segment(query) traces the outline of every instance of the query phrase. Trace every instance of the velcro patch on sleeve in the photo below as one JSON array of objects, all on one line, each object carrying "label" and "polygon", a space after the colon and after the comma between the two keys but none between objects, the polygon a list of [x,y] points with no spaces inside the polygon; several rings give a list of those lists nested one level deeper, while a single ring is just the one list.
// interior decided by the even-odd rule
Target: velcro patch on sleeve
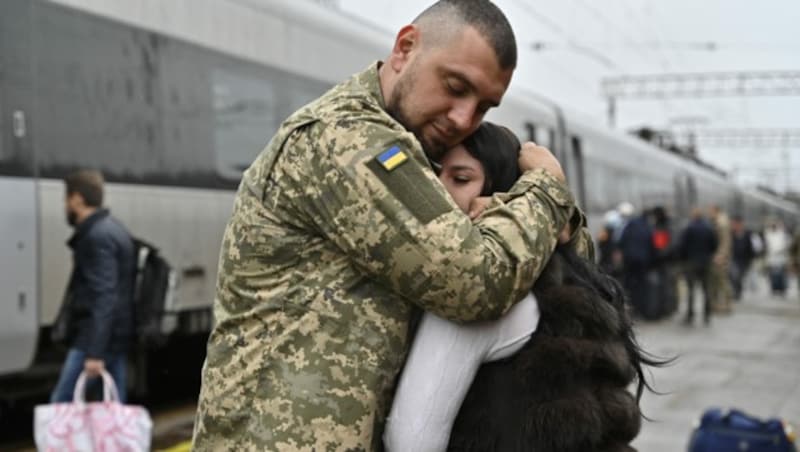
[{"label": "velcro patch on sleeve", "polygon": [[367,167],[374,173],[392,195],[411,212],[414,217],[424,224],[451,210],[451,206],[436,189],[425,174],[422,168],[397,146],[393,147],[381,153],[366,163]]}]

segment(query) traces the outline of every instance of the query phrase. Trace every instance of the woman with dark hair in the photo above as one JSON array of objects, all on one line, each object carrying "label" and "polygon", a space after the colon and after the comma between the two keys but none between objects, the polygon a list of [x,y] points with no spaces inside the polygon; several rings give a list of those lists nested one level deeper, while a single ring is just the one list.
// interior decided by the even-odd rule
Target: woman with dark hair
[{"label": "woman with dark hair", "polygon": [[[635,342],[622,291],[613,279],[601,273],[595,264],[578,256],[569,246],[560,246],[529,295],[497,321],[458,325],[426,312],[421,321],[395,395],[384,438],[388,451],[439,451],[446,450],[501,451],[623,451],[638,432],[641,418],[637,402],[646,384],[641,366],[663,364],[647,357]],[[471,137],[442,157],[440,179],[465,213],[475,198],[509,190],[518,177],[517,156],[520,144],[508,129],[485,122]],[[638,377],[637,399],[633,399],[625,388]]]}]

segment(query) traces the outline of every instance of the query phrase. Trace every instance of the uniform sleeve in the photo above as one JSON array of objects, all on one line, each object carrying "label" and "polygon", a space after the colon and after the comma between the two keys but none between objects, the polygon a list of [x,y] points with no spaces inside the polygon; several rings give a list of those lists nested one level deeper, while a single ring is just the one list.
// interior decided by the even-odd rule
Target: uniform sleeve
[{"label": "uniform sleeve", "polygon": [[[455,205],[428,165],[412,134],[390,129],[387,125],[367,123],[335,125],[316,123],[294,133],[285,143],[280,165],[296,193],[301,193],[297,206],[325,238],[333,243],[365,273],[398,294],[443,318],[460,321],[498,318],[525,295],[548,260],[556,244],[557,235],[574,212],[574,202],[566,186],[543,170],[529,171],[474,224]],[[394,160],[386,164],[386,155],[395,155]]]},{"label": "uniform sleeve", "polygon": [[585,216],[581,210],[576,208],[570,220],[572,235],[567,245],[576,251],[577,255],[592,262],[596,261],[594,242],[590,232],[587,227],[587,221]]}]

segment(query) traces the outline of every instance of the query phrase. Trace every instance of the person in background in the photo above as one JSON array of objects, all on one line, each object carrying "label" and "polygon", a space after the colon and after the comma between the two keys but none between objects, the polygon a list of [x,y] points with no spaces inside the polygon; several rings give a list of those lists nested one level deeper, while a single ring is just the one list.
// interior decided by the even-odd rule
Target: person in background
[{"label": "person in background", "polygon": [[750,230],[745,228],[742,216],[734,216],[731,223],[732,237],[732,258],[730,275],[734,300],[740,300],[743,289],[743,281],[749,270],[752,262],[756,255],[753,244],[753,234]]},{"label": "person in background", "polygon": [[712,302],[712,309],[721,313],[730,313],[732,310],[732,289],[729,275],[730,271],[732,243],[732,238],[730,220],[727,214],[717,205],[712,205],[709,211],[717,239],[717,248],[714,255],[709,276],[710,278],[709,291]]},{"label": "person in background", "polygon": [[682,233],[678,247],[678,255],[684,264],[685,277],[688,287],[687,311],[685,321],[686,325],[692,325],[694,320],[694,300],[695,290],[697,283],[701,287],[704,301],[703,305],[704,323],[708,325],[711,319],[711,300],[709,288],[709,274],[711,270],[713,257],[718,247],[718,242],[713,228],[706,220],[701,209],[697,208],[692,210],[690,222]]},{"label": "person in background", "polygon": [[94,170],[81,170],[65,177],[66,194],[65,199],[66,220],[75,230],[68,243],[72,253],[74,267],[69,282],[64,309],[68,310],[67,334],[68,352],[57,383],[51,395],[51,403],[72,401],[74,388],[80,374],[85,371],[91,376],[96,376],[106,369],[114,379],[121,402],[126,400],[126,368],[127,354],[133,335],[133,305],[132,300],[135,271],[134,245],[130,234],[120,222],[111,216],[109,210],[103,208],[104,182],[102,174]]},{"label": "person in background", "polygon": [[655,254],[655,260],[651,274],[655,286],[654,295],[657,299],[657,311],[659,317],[665,317],[672,314],[677,308],[677,278],[673,263],[674,259],[675,245],[673,238],[671,219],[666,208],[661,206],[657,206],[652,209],[651,214],[653,226],[653,246]]},{"label": "person in background", "polygon": [[623,219],[617,210],[610,210],[605,213],[603,217],[603,225],[597,235],[597,257],[599,266],[606,272],[618,279],[621,277],[620,270],[621,258],[615,258],[616,247],[615,238],[615,231],[621,226]]},{"label": "person in background", "polygon": [[645,319],[652,320],[658,316],[657,300],[653,297],[648,280],[648,273],[654,264],[656,255],[653,243],[653,230],[646,215],[633,216],[633,213],[621,208],[620,212],[626,217],[630,218],[623,226],[616,245],[621,256],[623,272],[623,283],[628,294],[632,305],[636,313]]},{"label": "person in background", "polygon": [[787,279],[786,275],[789,258],[790,238],[784,227],[783,223],[778,220],[772,220],[764,234],[765,250],[765,264],[768,271],[771,291],[773,295],[783,297],[787,288]]}]

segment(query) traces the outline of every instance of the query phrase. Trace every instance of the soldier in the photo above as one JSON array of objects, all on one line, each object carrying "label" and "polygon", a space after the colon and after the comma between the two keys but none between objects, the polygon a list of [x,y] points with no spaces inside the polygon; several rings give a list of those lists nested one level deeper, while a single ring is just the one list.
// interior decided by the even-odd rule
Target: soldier
[{"label": "soldier", "polygon": [[716,251],[713,257],[712,263],[709,275],[709,295],[712,301],[712,308],[715,312],[726,313],[730,313],[732,309],[733,290],[729,276],[729,272],[732,248],[732,235],[730,221],[728,215],[720,209],[716,204],[710,207],[710,217],[713,222],[718,244]]},{"label": "soldier", "polygon": [[519,164],[524,173],[508,193],[495,197],[475,224],[450,198],[432,170],[431,163],[477,128],[487,110],[500,103],[516,64],[515,37],[503,13],[488,0],[442,0],[433,5],[399,32],[387,62],[376,62],[289,117],[243,177],[222,245],[214,310],[216,323],[209,339],[193,440],[195,450],[372,450],[380,447],[381,431],[396,376],[404,360],[412,302],[446,319],[461,321],[498,318],[527,293],[554,249],[560,229],[573,225],[572,241],[588,239],[559,165],[550,152],[529,142],[520,151]]}]

